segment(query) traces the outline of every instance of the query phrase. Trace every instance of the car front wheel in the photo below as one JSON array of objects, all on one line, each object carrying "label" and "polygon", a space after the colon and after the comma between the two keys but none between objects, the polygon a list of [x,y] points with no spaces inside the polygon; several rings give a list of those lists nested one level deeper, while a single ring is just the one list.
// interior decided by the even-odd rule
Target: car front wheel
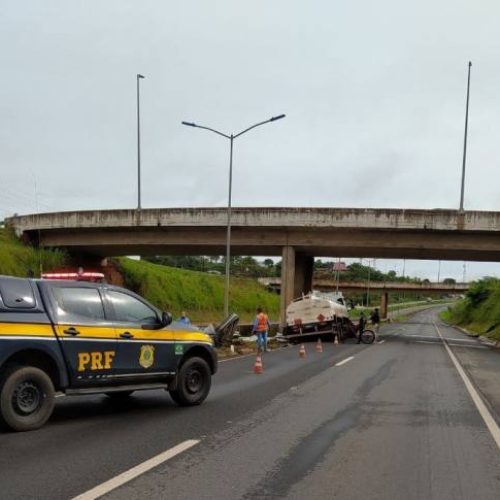
[{"label": "car front wheel", "polygon": [[182,406],[192,406],[201,404],[207,398],[211,385],[211,373],[209,365],[204,359],[197,357],[188,358],[182,365],[177,376],[177,388],[169,391],[173,400],[178,404]]}]

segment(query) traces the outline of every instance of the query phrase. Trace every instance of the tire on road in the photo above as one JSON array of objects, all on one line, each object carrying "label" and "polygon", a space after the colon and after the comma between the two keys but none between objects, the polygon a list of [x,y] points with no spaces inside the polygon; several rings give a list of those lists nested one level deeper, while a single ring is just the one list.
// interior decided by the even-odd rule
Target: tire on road
[{"label": "tire on road", "polygon": [[365,344],[371,344],[374,342],[375,338],[375,333],[371,330],[364,330],[361,335],[361,342]]},{"label": "tire on road", "polygon": [[203,359],[199,357],[191,357],[182,364],[177,377],[177,388],[169,391],[170,395],[174,402],[181,406],[192,406],[201,404],[207,398],[211,385],[211,371],[207,362]]},{"label": "tire on road", "polygon": [[43,371],[33,366],[16,366],[6,371],[0,383],[0,422],[12,430],[17,431],[28,431],[37,429],[43,426],[51,416],[55,402],[54,386],[50,377]]}]

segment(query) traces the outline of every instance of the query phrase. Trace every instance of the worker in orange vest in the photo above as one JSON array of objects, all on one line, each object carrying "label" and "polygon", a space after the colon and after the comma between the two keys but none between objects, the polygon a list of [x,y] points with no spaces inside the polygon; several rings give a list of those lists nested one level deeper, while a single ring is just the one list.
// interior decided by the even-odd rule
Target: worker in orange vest
[{"label": "worker in orange vest", "polygon": [[257,310],[257,314],[253,324],[252,332],[257,336],[257,345],[258,351],[267,351],[267,338],[268,332],[270,328],[270,324],[267,315],[263,312],[262,308],[258,307]]}]

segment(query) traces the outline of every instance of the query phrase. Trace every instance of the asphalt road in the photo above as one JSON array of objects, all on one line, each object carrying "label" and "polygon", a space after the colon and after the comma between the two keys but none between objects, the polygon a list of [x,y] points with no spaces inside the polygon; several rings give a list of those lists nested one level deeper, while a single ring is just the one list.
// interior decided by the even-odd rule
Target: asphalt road
[{"label": "asphalt road", "polygon": [[500,353],[438,322],[432,309],[414,315],[410,323],[388,325],[381,329],[380,342],[371,346],[324,344],[324,353],[315,353],[313,343],[306,344],[307,358],[299,358],[297,345],[264,355],[264,374],[253,374],[253,356],[222,362],[208,400],[200,407],[184,409],[176,407],[162,391],[138,393],[127,404],[113,404],[104,397],[61,398],[51,421],[39,431],[21,434],[0,434],[0,499],[31,498],[70,499],[187,440],[200,440],[193,447],[107,494],[104,498],[235,499],[273,498],[314,499],[500,499],[500,450],[443,344],[447,342],[498,424],[500,405]]}]

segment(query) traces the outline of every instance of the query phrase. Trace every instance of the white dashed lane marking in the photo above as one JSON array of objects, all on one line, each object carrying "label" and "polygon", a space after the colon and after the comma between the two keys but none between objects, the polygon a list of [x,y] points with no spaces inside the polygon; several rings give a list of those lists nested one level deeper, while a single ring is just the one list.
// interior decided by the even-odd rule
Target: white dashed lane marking
[{"label": "white dashed lane marking", "polygon": [[71,500],[95,500],[141,475],[169,460],[181,453],[198,444],[200,440],[187,440],[132,468],[78,496]]},{"label": "white dashed lane marking", "polygon": [[341,366],[347,363],[353,359],[354,359],[354,356],[352,356],[347,358],[335,364],[336,367]]}]

